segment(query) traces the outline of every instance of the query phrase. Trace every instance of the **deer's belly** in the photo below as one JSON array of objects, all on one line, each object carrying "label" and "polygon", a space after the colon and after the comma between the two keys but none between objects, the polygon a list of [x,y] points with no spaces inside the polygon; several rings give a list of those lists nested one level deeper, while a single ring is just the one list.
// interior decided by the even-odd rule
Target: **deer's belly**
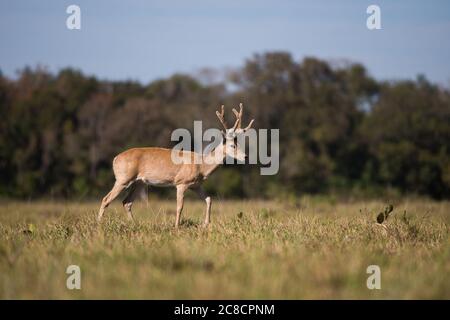
[{"label": "deer's belly", "polygon": [[164,187],[168,187],[174,185],[168,181],[164,180],[154,179],[143,178],[141,179],[137,179],[142,181],[146,184],[151,186]]}]

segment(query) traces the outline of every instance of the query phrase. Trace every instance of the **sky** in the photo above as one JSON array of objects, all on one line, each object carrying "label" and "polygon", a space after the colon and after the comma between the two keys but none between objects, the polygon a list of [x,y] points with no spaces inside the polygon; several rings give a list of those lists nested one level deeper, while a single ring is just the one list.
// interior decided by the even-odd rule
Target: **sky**
[{"label": "sky", "polygon": [[[364,64],[371,75],[381,80],[415,79],[418,74],[424,74],[429,80],[444,85],[450,85],[450,1],[444,0],[423,1],[411,0],[387,0],[296,1],[278,0],[274,1],[252,0],[168,0],[162,1],[126,0],[72,0],[68,1],[46,0],[0,0],[0,69],[3,74],[13,78],[24,66],[45,66],[54,72],[69,66],[79,69],[88,74],[111,80],[136,80],[144,83],[179,72],[194,73],[204,67],[220,69],[239,67],[254,54],[270,51],[289,51],[297,62],[309,55],[332,61],[352,61]],[[76,3],[81,9],[81,30],[69,30],[66,26],[66,7]],[[371,4],[377,4],[381,10],[381,30],[369,30],[366,25],[367,16],[366,9]]]}]

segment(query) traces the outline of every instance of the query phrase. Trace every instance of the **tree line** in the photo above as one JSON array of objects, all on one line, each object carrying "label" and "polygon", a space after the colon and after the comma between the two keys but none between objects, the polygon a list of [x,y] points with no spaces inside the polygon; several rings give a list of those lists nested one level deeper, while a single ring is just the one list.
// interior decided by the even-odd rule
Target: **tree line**
[{"label": "tree line", "polygon": [[14,80],[0,74],[0,107],[2,118],[0,125],[0,193],[1,197],[35,198],[45,196],[78,199],[99,196],[110,188],[114,180],[110,164],[116,154],[130,147],[151,146],[169,147],[175,145],[170,140],[171,132],[177,128],[193,129],[193,120],[203,120],[203,127],[220,127],[214,112],[222,104],[226,104],[231,123],[231,107],[244,103],[244,123],[255,117],[255,128],[280,128],[280,170],[276,176],[261,176],[257,165],[227,166],[213,174],[206,186],[209,192],[224,197],[266,197],[323,193],[379,195],[392,190],[400,194],[426,195],[435,198],[449,198],[450,191],[450,89],[431,83],[423,75],[414,80],[380,81],[370,76],[363,65],[356,63],[335,64],[311,57],[296,62],[287,52],[270,52],[252,56],[240,67],[229,72],[219,81],[207,81],[198,75],[178,74],[143,85],[135,81],[109,81],[86,75],[69,67],[54,74],[40,67],[24,68]]}]

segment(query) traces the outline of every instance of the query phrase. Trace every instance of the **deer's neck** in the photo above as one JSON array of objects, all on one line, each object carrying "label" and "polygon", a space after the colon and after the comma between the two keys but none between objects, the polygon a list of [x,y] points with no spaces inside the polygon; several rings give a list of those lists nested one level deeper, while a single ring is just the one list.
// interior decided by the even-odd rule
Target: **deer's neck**
[{"label": "deer's neck", "polygon": [[224,145],[220,144],[213,150],[209,153],[203,156],[203,160],[201,164],[200,165],[200,170],[202,174],[205,179],[211,174],[221,165],[222,165],[225,158],[226,157]]}]

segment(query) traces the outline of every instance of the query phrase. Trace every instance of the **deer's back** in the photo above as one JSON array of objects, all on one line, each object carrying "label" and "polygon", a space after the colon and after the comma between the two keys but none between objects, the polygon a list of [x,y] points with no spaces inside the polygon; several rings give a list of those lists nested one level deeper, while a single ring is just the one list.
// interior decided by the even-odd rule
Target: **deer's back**
[{"label": "deer's back", "polygon": [[113,164],[113,168],[116,180],[125,183],[135,180],[141,180],[151,185],[158,185],[162,186],[169,185],[174,185],[183,181],[179,181],[184,179],[189,180],[196,176],[196,165],[177,164],[173,162],[171,155],[172,149],[149,147],[147,148],[132,148],[121,153],[114,158]]}]

